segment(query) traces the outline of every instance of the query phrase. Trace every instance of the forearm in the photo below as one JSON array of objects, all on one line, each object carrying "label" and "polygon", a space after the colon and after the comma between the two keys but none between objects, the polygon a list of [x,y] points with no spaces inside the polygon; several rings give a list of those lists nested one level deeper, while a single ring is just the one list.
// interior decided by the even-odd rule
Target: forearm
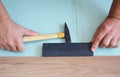
[{"label": "forearm", "polygon": [[120,20],[120,0],[113,0],[113,5],[112,3],[111,9],[109,13],[109,17],[111,17],[116,18]]},{"label": "forearm", "polygon": [[8,17],[9,19],[9,16],[3,4],[2,5],[2,1],[0,0],[0,22],[3,20],[7,19]]}]

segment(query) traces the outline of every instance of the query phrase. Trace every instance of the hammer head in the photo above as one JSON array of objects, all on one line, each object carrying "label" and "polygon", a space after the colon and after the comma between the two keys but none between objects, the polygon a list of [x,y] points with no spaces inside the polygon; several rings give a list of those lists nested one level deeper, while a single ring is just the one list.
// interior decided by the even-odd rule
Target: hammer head
[{"label": "hammer head", "polygon": [[71,39],[69,30],[67,24],[65,22],[64,30],[66,43],[71,43]]}]

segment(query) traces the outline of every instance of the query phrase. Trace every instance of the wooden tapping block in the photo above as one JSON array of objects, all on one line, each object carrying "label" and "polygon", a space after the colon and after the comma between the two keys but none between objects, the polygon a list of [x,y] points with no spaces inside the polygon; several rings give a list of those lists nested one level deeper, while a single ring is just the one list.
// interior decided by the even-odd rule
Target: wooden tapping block
[{"label": "wooden tapping block", "polygon": [[92,43],[44,43],[43,45],[42,52],[42,56],[45,57],[62,57],[62,56],[66,57],[71,56],[69,57],[74,56],[93,56],[93,52],[91,50]]},{"label": "wooden tapping block", "polygon": [[28,42],[35,41],[44,40],[57,38],[64,38],[65,36],[66,35],[62,32],[58,32],[60,33],[52,34],[41,35],[31,36],[24,36],[23,39],[24,42]]}]

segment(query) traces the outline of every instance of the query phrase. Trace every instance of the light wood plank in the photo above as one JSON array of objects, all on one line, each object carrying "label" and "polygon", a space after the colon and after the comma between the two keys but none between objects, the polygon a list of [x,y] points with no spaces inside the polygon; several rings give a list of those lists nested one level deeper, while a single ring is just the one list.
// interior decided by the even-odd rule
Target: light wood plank
[{"label": "light wood plank", "polygon": [[0,77],[120,77],[120,57],[48,57],[20,57],[7,57],[5,58],[0,58]]}]

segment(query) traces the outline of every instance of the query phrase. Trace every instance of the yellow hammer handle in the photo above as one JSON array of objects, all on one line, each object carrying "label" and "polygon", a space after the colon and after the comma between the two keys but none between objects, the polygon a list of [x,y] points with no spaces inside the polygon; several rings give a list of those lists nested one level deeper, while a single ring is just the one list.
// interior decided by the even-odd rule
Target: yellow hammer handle
[{"label": "yellow hammer handle", "polygon": [[23,39],[24,42],[29,42],[42,40],[52,39],[57,38],[64,38],[64,36],[65,36],[63,32],[59,32],[61,33],[54,34],[50,34],[42,35],[30,36],[24,36]]}]

